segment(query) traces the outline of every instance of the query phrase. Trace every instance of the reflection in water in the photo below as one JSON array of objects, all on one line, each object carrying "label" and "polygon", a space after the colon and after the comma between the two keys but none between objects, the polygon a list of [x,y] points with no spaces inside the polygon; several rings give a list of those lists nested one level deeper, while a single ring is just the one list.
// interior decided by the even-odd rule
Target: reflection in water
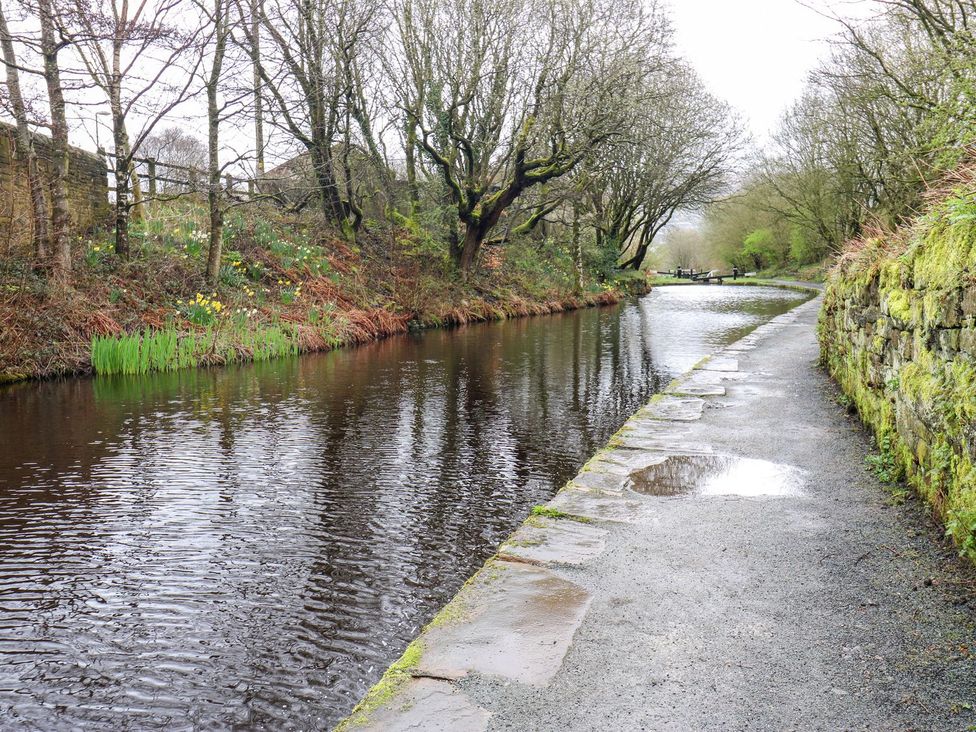
[{"label": "reflection in water", "polygon": [[683,455],[666,457],[661,463],[633,472],[630,477],[631,488],[638,493],[655,496],[673,496],[687,494],[706,496],[721,496],[732,495],[748,497],[797,496],[802,494],[802,472],[794,467],[761,460],[722,455]]},{"label": "reflection in water", "polygon": [[248,367],[141,377],[28,384],[0,390],[0,717],[13,726],[185,727],[190,726],[324,727],[341,717],[415,634],[536,503],[546,501],[649,395],[711,351],[797,302],[798,293],[754,288],[691,287],[662,289],[632,305],[396,338],[355,349]]}]

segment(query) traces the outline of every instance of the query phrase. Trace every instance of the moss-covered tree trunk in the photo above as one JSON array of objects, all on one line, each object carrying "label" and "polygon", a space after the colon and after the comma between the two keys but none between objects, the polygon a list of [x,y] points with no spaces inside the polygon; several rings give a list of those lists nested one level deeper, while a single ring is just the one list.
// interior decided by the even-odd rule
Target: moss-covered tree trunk
[{"label": "moss-covered tree trunk", "polygon": [[582,293],[583,281],[583,267],[582,246],[579,207],[574,201],[573,208],[572,231],[572,246],[574,269],[574,292],[578,294]]}]

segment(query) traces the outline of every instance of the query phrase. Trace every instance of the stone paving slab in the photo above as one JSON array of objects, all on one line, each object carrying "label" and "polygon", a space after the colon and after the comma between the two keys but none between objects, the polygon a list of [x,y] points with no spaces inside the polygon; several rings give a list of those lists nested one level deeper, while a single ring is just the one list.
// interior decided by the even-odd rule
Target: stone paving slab
[{"label": "stone paving slab", "polygon": [[600,527],[569,520],[540,517],[531,517],[501,546],[500,553],[503,557],[516,559],[527,562],[548,565],[582,565],[601,553],[605,548],[608,531]]},{"label": "stone paving slab", "polygon": [[586,466],[585,470],[596,470],[605,469],[609,472],[628,475],[634,471],[662,461],[666,456],[647,451],[614,448],[600,452],[598,461],[592,461]]},{"label": "stone paving slab", "polygon": [[727,392],[725,387],[717,384],[711,385],[680,384],[668,390],[668,393],[677,396],[695,396],[699,397],[712,396],[724,396]]},{"label": "stone paving slab", "polygon": [[456,680],[472,673],[503,678],[532,686],[543,686],[556,673],[591,600],[588,592],[546,569],[519,563],[495,560],[491,562],[452,602],[457,604],[460,617],[429,627],[422,636],[423,654],[413,671],[414,675]]},{"label": "stone paving slab", "polygon": [[707,360],[699,367],[699,370],[709,371],[730,372],[734,372],[739,371],[739,364],[738,359],[732,357],[718,355]]},{"label": "stone paving slab", "polygon": [[367,723],[354,728],[369,732],[458,732],[480,732],[486,728],[491,715],[488,711],[472,702],[470,698],[448,681],[425,678],[415,678],[398,688],[395,702],[382,706],[370,715]]},{"label": "stone paving slab", "polygon": [[561,491],[547,506],[569,515],[595,521],[603,521],[617,523],[649,522],[655,520],[656,516],[652,507],[642,500],[604,493],[598,493],[570,489]]},{"label": "stone paving slab", "polygon": [[654,419],[672,421],[694,421],[700,418],[704,407],[704,400],[697,398],[685,398],[666,395],[661,398],[656,399],[639,411],[636,416],[638,420],[648,417]]},{"label": "stone paving slab", "polygon": [[624,435],[615,440],[615,447],[637,451],[643,451],[667,454],[689,454],[710,453],[714,450],[710,445],[699,442],[684,441],[678,439],[670,440],[665,437],[644,437],[636,433],[635,435]]},{"label": "stone paving slab", "polygon": [[626,487],[628,479],[628,472],[613,473],[592,471],[579,474],[572,481],[572,485],[587,491],[619,495]]},{"label": "stone paving slab", "polygon": [[682,382],[682,386],[686,387],[707,386],[727,386],[731,383],[746,381],[750,378],[751,374],[743,372],[727,372],[703,370],[695,370]]}]

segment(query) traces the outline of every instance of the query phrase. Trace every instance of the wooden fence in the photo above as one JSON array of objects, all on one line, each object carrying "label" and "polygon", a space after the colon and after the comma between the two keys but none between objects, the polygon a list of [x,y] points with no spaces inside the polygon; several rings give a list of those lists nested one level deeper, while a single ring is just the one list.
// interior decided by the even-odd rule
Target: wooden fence
[{"label": "wooden fence", "polygon": [[[156,159],[147,157],[134,157],[133,162],[135,170],[143,187],[143,194],[149,198],[165,198],[191,193],[206,193],[208,186],[208,172],[201,169],[162,162]],[[229,173],[224,175],[224,183],[223,190],[230,196],[240,198],[258,196],[261,182],[269,183],[274,180],[281,184],[280,179],[270,179],[238,178]],[[108,162],[116,158],[115,153],[101,151]],[[114,193],[116,187],[112,184],[108,190]],[[110,172],[114,172],[114,165],[108,165]]]}]

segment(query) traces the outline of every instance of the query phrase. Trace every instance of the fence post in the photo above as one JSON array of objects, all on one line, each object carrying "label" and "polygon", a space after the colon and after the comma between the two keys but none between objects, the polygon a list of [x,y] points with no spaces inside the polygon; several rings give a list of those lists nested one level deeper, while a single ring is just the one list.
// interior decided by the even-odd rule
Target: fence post
[{"label": "fence post", "polygon": [[228,173],[225,177],[227,193],[233,195],[234,181],[233,175]]},{"label": "fence post", "polygon": [[147,161],[149,184],[149,197],[155,197],[157,193],[156,161],[154,158],[147,158],[146,163]]}]

